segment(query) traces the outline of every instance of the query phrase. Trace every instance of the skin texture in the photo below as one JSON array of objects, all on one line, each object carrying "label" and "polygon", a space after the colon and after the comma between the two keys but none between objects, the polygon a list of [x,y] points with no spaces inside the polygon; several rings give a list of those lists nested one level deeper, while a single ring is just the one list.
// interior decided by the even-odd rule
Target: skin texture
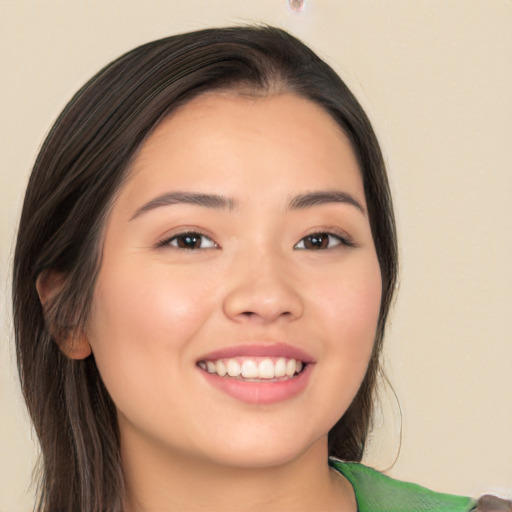
[{"label": "skin texture", "polygon": [[[102,377],[118,411],[123,464],[127,485],[126,510],[356,510],[351,485],[327,469],[327,433],[351,403],[363,378],[371,352],[378,317],[381,294],[380,272],[365,207],[365,198],[358,164],[346,137],[330,116],[314,103],[292,94],[258,97],[227,92],[203,94],[179,109],[157,127],[136,156],[129,178],[120,191],[106,226],[102,261],[85,339],[75,341],[76,354],[86,354],[90,346]],[[285,343],[307,351],[314,361],[305,390],[290,399],[269,405],[248,404],[210,386],[196,362],[211,351],[255,342],[260,344]],[[231,208],[212,208],[184,203],[156,207],[136,214],[146,203],[163,194],[176,191],[229,196],[236,204]],[[349,194],[363,207],[333,202],[297,209],[286,208],[289,200],[296,195],[335,190]],[[183,232],[202,233],[201,247],[192,250],[161,243]],[[354,246],[346,245],[333,235],[325,249],[303,249],[312,233],[333,233],[349,239]]]}]

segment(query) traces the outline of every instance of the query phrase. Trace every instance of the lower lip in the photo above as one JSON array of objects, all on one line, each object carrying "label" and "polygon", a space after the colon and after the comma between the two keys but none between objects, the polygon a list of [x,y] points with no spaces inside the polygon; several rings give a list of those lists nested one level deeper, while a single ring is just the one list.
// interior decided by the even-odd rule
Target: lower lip
[{"label": "lower lip", "polygon": [[207,382],[216,388],[236,399],[251,404],[255,404],[264,405],[276,403],[288,400],[300,394],[305,388],[308,382],[312,369],[313,364],[307,364],[303,371],[292,378],[287,380],[270,382],[249,382],[233,378],[225,377],[210,373],[198,368]]}]

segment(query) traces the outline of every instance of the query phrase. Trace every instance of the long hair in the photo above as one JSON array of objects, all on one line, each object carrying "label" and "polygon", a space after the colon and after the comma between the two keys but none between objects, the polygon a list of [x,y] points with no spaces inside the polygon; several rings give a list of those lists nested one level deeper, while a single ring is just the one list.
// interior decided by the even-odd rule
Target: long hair
[{"label": "long hair", "polygon": [[[124,489],[119,450],[119,436],[115,407],[101,380],[93,355],[81,361],[66,358],[55,343],[55,334],[83,333],[101,260],[102,237],[106,219],[135,154],[155,127],[172,111],[203,92],[218,89],[244,89],[260,95],[291,91],[322,106],[348,136],[361,170],[370,223],[381,272],[383,286],[381,307],[373,351],[364,380],[350,407],[329,433],[329,454],[347,460],[360,461],[371,422],[373,398],[385,325],[396,281],[397,255],[394,218],[385,168],[378,142],[367,116],[348,88],[330,67],[301,42],[284,31],[269,27],[235,27],[205,30],[169,37],[138,47],[109,64],[80,89],[60,115],[43,144],[31,174],[22,211],[14,259],[13,304],[17,359],[23,393],[41,446],[41,474],[37,509],[41,512],[121,512]],[[58,295],[43,309],[34,286],[38,275],[49,269],[63,273],[66,282]]]}]

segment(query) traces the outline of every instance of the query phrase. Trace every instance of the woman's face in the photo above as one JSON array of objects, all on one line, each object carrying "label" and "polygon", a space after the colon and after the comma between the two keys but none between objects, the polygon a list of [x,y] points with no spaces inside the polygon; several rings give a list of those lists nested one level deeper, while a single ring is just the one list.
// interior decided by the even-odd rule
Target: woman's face
[{"label": "woman's face", "polygon": [[124,456],[133,459],[149,451],[234,466],[264,467],[279,464],[317,447],[325,451],[328,431],[347,409],[363,379],[373,345],[381,297],[381,276],[369,225],[360,170],[348,140],[330,116],[318,105],[292,94],[256,97],[225,93],[207,93],[187,103],[159,125],[143,145],[134,162],[129,179],[119,193],[107,223],[101,264],[88,327],[88,337],[102,378],[117,408]]}]

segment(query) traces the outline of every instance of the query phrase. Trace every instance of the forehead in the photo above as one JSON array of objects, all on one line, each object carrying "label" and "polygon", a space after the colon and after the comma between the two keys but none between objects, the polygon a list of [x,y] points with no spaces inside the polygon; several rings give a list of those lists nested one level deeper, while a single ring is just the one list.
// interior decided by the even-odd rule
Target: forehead
[{"label": "forehead", "polygon": [[176,189],[193,187],[199,191],[210,192],[217,187],[220,193],[230,193],[229,187],[251,186],[251,193],[262,192],[271,184],[276,187],[300,186],[306,190],[341,186],[350,188],[364,203],[364,196],[358,163],[348,138],[333,118],[319,105],[295,94],[287,93],[270,96],[254,96],[229,92],[213,92],[203,94],[180,107],[158,125],[145,142],[134,160],[124,193],[149,196],[158,192],[161,187],[168,186]]}]

